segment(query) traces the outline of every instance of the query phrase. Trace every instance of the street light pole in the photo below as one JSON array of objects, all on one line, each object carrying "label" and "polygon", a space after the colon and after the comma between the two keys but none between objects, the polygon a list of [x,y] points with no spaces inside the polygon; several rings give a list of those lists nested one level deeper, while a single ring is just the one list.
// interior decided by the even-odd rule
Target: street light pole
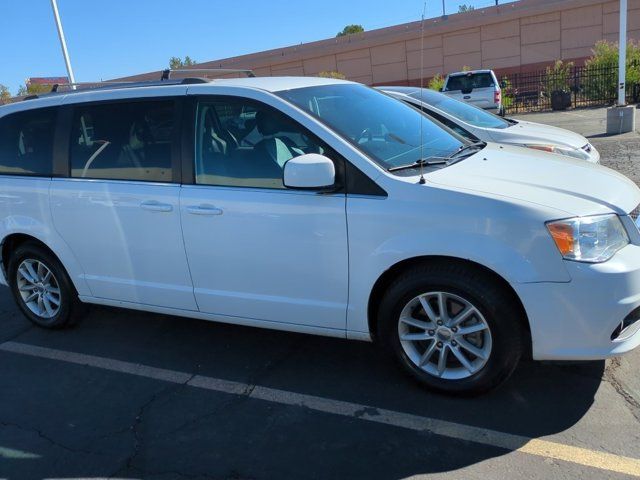
[{"label": "street light pole", "polygon": [[617,106],[624,106],[626,102],[625,91],[626,63],[627,28],[627,0],[620,0],[619,31],[619,80],[618,97]]},{"label": "street light pole", "polygon": [[63,55],[70,83],[72,84],[71,88],[75,90],[75,79],[72,68],[66,44],[64,33],[61,22],[58,10],[57,1],[55,0],[51,0],[52,7],[57,28],[59,38],[61,45]]}]

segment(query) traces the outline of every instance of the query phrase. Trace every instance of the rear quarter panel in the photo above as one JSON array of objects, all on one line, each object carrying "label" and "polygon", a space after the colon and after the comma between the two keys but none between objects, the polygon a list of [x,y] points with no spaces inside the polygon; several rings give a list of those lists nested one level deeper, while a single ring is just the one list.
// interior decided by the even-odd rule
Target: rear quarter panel
[{"label": "rear quarter panel", "polygon": [[[1,245],[10,234],[24,234],[33,237],[48,246],[63,264],[80,295],[91,295],[82,276],[82,271],[72,252],[53,227],[49,200],[50,178],[12,176],[0,176],[0,243]],[[7,265],[2,265],[5,274]]]}]

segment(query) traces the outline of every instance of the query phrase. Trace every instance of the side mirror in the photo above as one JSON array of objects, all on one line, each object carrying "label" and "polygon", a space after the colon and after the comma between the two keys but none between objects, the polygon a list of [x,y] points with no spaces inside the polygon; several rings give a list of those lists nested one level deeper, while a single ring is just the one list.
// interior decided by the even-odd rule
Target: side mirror
[{"label": "side mirror", "polygon": [[286,162],[284,166],[283,181],[285,187],[292,189],[306,189],[313,190],[330,188],[334,186],[335,182],[335,165],[330,159],[322,155],[312,153],[299,156],[291,159]]}]

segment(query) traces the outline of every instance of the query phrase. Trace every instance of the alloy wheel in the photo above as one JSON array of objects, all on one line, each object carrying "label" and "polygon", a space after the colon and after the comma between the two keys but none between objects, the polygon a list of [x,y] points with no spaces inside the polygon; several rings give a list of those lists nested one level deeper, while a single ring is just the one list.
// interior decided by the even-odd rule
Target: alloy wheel
[{"label": "alloy wheel", "polygon": [[486,364],[491,354],[492,338],[488,323],[480,311],[470,301],[451,293],[436,291],[422,294],[410,300],[402,310],[398,323],[398,332],[401,345],[405,353],[415,366],[434,377],[451,380],[458,380],[470,377],[480,371]]},{"label": "alloy wheel", "polygon": [[51,270],[41,261],[34,259],[24,259],[18,267],[16,275],[18,291],[23,302],[32,313],[41,318],[46,319],[50,319],[56,316],[60,310],[61,300],[61,296],[59,284]]}]

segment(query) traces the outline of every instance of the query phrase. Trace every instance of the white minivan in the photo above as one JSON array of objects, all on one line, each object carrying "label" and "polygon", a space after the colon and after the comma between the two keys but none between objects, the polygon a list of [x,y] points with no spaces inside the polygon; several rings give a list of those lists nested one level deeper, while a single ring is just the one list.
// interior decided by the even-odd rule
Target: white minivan
[{"label": "white minivan", "polygon": [[460,101],[432,90],[417,87],[392,86],[376,88],[421,110],[428,115],[467,138],[522,146],[549,152],[599,164],[600,155],[596,148],[582,135],[565,129],[537,123],[500,117],[490,112],[465,102]]},{"label": "white minivan", "polygon": [[640,344],[640,234],[637,226],[640,191],[628,178],[603,167],[534,150],[482,142],[470,142],[409,106],[364,85],[331,79],[297,78],[251,78],[208,81],[188,79],[52,94],[0,107],[0,235],[3,282],[8,284],[22,312],[37,325],[54,329],[75,323],[87,304],[108,305],[236,324],[380,342],[405,369],[429,388],[449,393],[477,393],[497,386],[511,374],[521,357],[562,360],[600,359],[628,352]]}]

